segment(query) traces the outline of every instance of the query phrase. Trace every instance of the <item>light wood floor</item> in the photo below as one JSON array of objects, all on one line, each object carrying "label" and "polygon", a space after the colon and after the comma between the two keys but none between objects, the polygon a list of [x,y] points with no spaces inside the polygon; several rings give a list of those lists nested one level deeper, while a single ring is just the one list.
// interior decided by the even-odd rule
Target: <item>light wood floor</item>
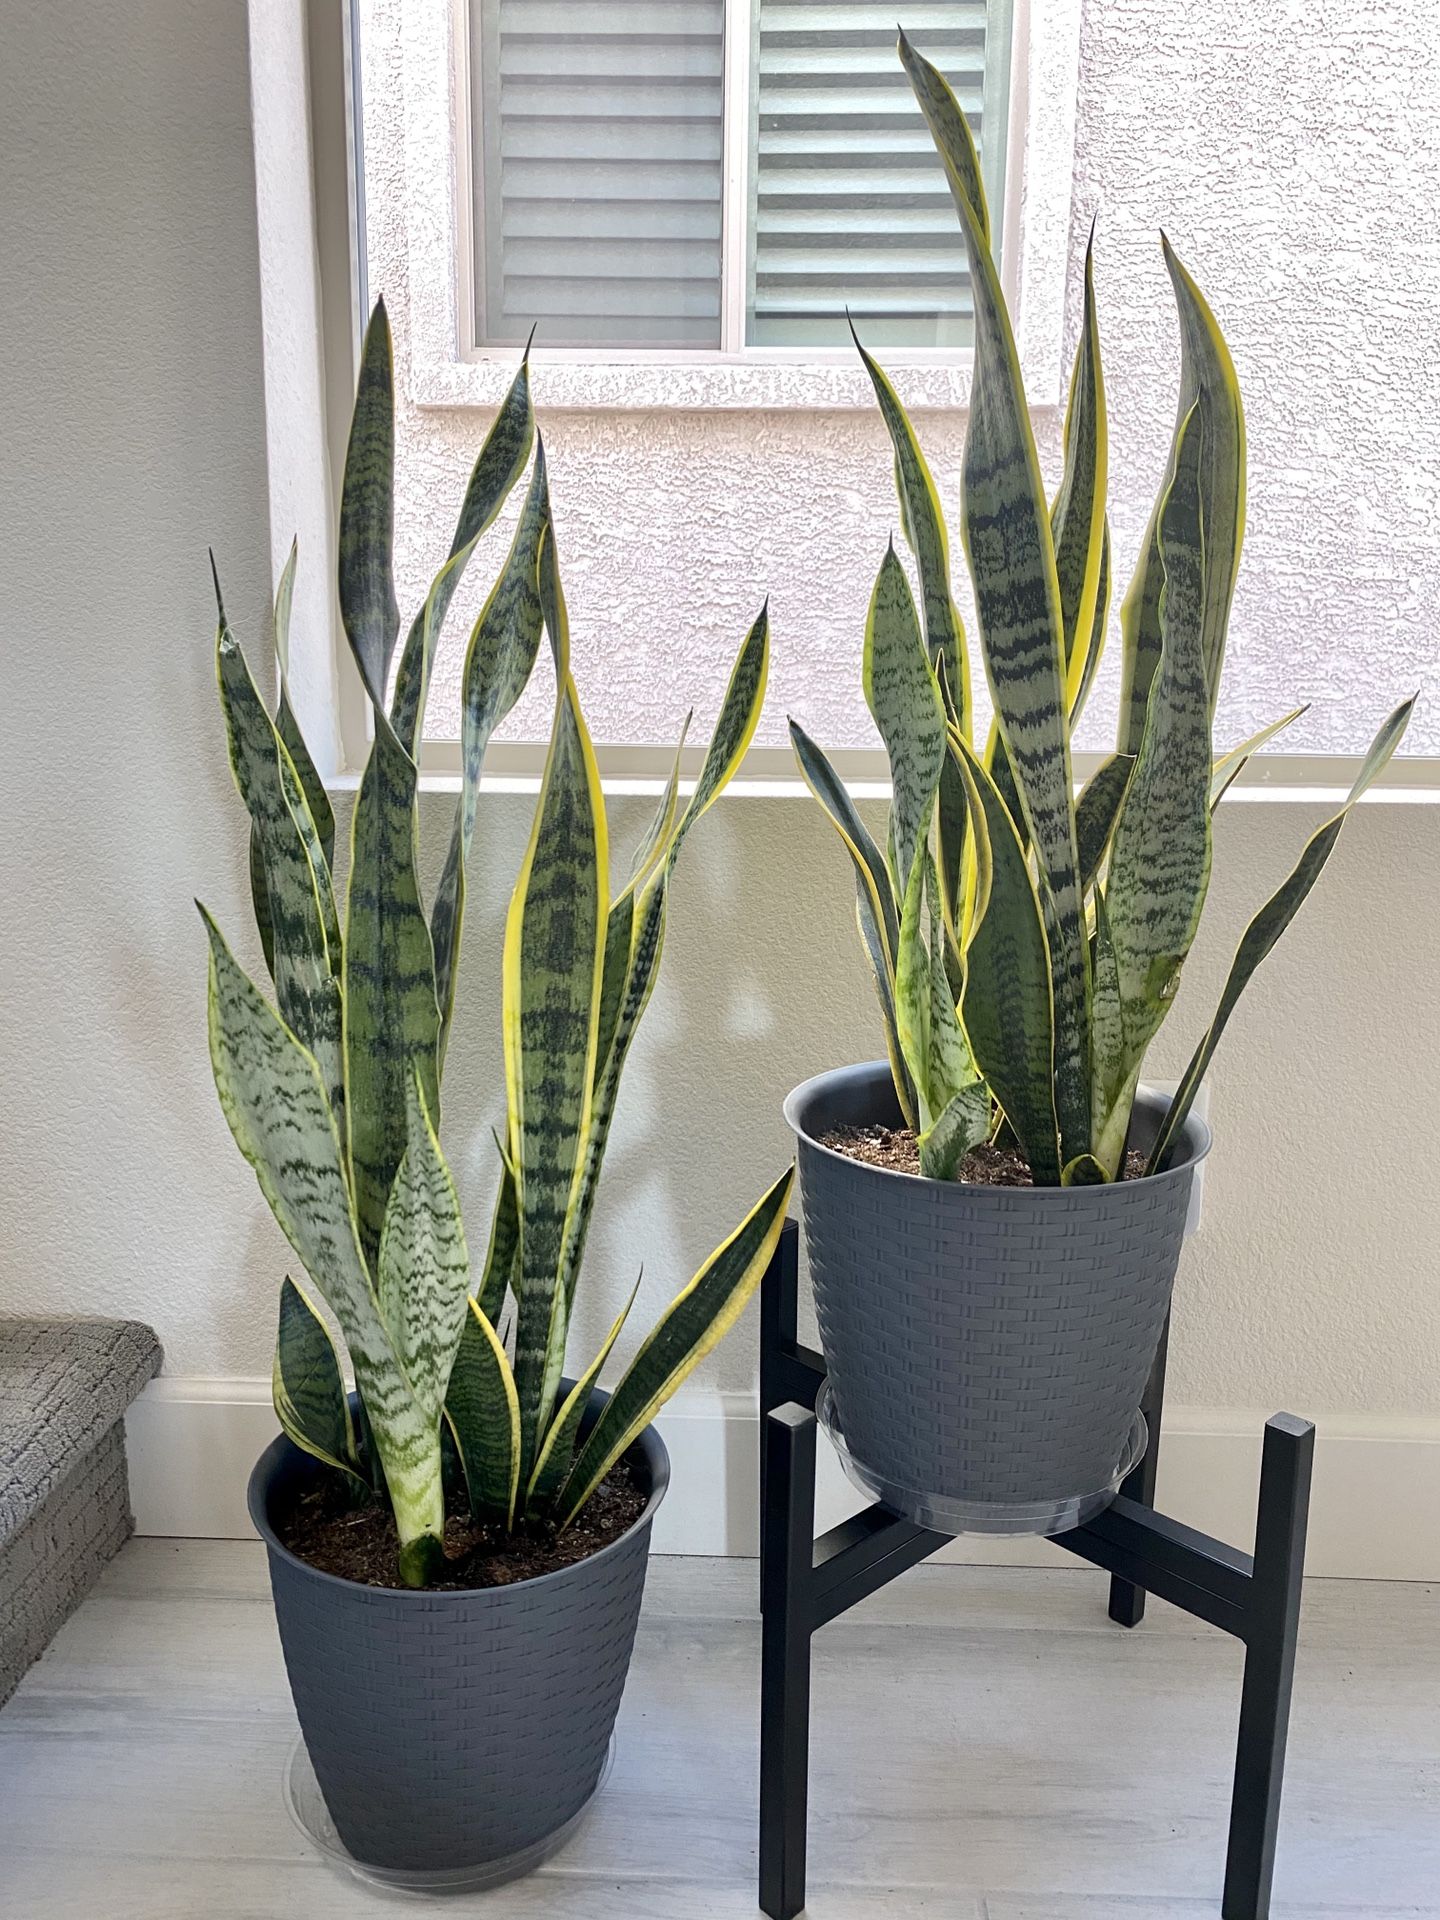
[{"label": "light wood floor", "polygon": [[[816,1639],[810,1914],[821,1920],[1209,1920],[1217,1913],[1239,1663],[1236,1644],[1158,1604],[1134,1635],[1106,1624],[1103,1581],[1093,1573],[920,1568]],[[360,1888],[312,1857],[281,1806],[280,1773],[295,1733],[258,1545],[135,1540],[0,1716],[0,1915],[21,1920],[338,1920],[412,1904]],[[585,1828],[542,1875],[487,1896],[444,1903],[456,1920],[749,1920],[754,1908],[758,1632],[754,1562],[655,1561],[610,1784]],[[1440,1593],[1425,1587],[1316,1581],[1308,1590],[1275,1910],[1279,1920],[1440,1920]]]}]

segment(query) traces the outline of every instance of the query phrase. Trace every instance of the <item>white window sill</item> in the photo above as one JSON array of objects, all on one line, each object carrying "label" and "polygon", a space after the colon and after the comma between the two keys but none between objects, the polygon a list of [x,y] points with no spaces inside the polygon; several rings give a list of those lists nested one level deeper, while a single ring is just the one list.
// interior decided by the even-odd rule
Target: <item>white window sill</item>
[{"label": "white window sill", "polygon": [[[681,411],[874,410],[874,393],[868,375],[853,352],[799,359],[694,354],[621,358],[549,357],[538,351],[530,359],[534,403],[540,411],[677,410]],[[515,374],[519,351],[508,350],[470,360],[431,360],[412,364],[409,395],[420,409],[497,408]],[[903,354],[886,355],[884,363],[908,409],[923,411],[963,409],[968,405],[971,379],[969,350],[960,365],[955,359],[906,360]]]}]

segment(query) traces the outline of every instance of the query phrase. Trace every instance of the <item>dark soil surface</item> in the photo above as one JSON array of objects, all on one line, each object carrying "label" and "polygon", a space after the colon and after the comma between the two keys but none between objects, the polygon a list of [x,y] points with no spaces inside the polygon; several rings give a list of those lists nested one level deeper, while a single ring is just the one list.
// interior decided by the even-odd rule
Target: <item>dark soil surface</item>
[{"label": "dark soil surface", "polygon": [[[627,1458],[620,1460],[563,1534],[543,1525],[510,1534],[474,1522],[466,1507],[452,1504],[447,1516],[444,1543],[448,1565],[447,1577],[430,1583],[426,1590],[452,1591],[502,1586],[558,1570],[593,1555],[623,1534],[643,1512],[648,1498]],[[328,1474],[288,1516],[279,1516],[275,1528],[284,1545],[314,1568],[370,1587],[399,1588],[397,1533],[389,1503],[381,1499],[354,1506],[339,1474]]]},{"label": "dark soil surface", "polygon": [[[920,1176],[919,1140],[911,1129],[874,1126],[836,1129],[823,1137],[819,1144],[852,1158],[891,1171]],[[1028,1160],[1017,1146],[983,1145],[973,1149],[961,1163],[959,1177],[962,1182],[999,1187],[1033,1187],[1033,1180]],[[1121,1178],[1132,1179],[1143,1176],[1147,1156],[1133,1148],[1128,1154]]]}]

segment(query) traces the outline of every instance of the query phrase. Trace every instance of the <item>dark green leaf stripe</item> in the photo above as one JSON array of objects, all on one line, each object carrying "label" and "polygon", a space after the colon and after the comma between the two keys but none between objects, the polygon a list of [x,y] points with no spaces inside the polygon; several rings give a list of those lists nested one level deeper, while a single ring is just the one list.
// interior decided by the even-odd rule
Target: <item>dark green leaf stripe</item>
[{"label": "dark green leaf stripe", "polygon": [[477,1519],[490,1520],[509,1528],[515,1515],[520,1453],[519,1405],[509,1362],[490,1322],[472,1301],[463,1326],[446,1402],[446,1414],[466,1476],[471,1511]]},{"label": "dark green leaf stripe", "polygon": [[216,926],[201,907],[210,941],[209,1022],[211,1060],[223,1112],[279,1224],[341,1326],[389,1488],[402,1546],[402,1573],[414,1581],[439,1549],[443,1519],[438,1427],[421,1413],[384,1326],[362,1252],[337,1129],[313,1057],[297,1042],[234,961]]},{"label": "dark green leaf stripe", "polygon": [[[1203,909],[1210,873],[1210,717],[1202,645],[1203,590],[1199,482],[1202,420],[1196,407],[1182,429],[1172,484],[1161,516],[1160,535],[1165,581],[1161,602],[1162,663],[1152,685],[1146,729],[1113,834],[1105,904],[1119,978],[1127,1064],[1136,1064],[1167,1013]],[[1123,1141],[1096,1143],[1096,1155],[1114,1175]]]},{"label": "dark green leaf stripe", "polygon": [[862,345],[851,324],[852,337],[871,380],[894,451],[896,480],[904,535],[915,556],[920,579],[926,645],[933,667],[942,675],[956,721],[968,734],[972,720],[968,657],[961,620],[951,597],[949,550],[944,518],[934,480],[909,420],[887,375]]},{"label": "dark green leaf stripe", "polygon": [[1392,758],[1408,725],[1414,705],[1413,697],[1396,708],[1378,731],[1344,806],[1310,838],[1290,875],[1252,919],[1238,947],[1216,1013],[1186,1069],[1153,1148],[1147,1172],[1162,1171],[1170,1165],[1195,1098],[1223,1032],[1248,983],[1291,922],[1327,863],[1350,811]]},{"label": "dark green leaf stripe", "polygon": [[632,942],[635,924],[635,893],[628,887],[612,903],[608,913],[595,1056],[595,1077],[597,1085],[604,1079],[630,974]]},{"label": "dark green leaf stripe", "polygon": [[453,1012],[455,976],[463,926],[464,876],[477,815],[479,783],[490,738],[523,692],[537,657],[543,623],[538,580],[539,550],[545,519],[544,459],[542,446],[504,567],[476,621],[467,649],[461,680],[462,715],[461,730],[462,782],[445,861],[432,909],[432,935],[444,1042]]},{"label": "dark green leaf stripe", "polygon": [[274,1403],[283,1428],[297,1446],[343,1473],[359,1479],[354,1432],[340,1364],[330,1332],[305,1293],[287,1275],[282,1284],[277,1340],[272,1383]]},{"label": "dark green leaf stripe", "polygon": [[1083,891],[1088,894],[1093,887],[1106,854],[1134,764],[1133,756],[1115,754],[1102,763],[1082,790],[1076,806],[1077,839]]},{"label": "dark green leaf stripe", "polygon": [[437,642],[455,590],[479,540],[492,524],[527,464],[534,438],[534,421],[529,388],[527,352],[484,442],[472,470],[447,561],[433,583],[422,610],[410,628],[398,668],[391,711],[393,729],[413,757]]},{"label": "dark green leaf stripe", "polygon": [[557,1410],[548,1430],[527,1489],[526,1506],[529,1512],[539,1517],[558,1491],[573,1465],[576,1439],[588,1407],[592,1390],[634,1303],[643,1277],[643,1271],[635,1287],[610,1329],[598,1353]]},{"label": "dark green leaf stripe", "polygon": [[377,301],[365,334],[342,485],[339,521],[338,587],[342,622],[358,668],[376,709],[383,709],[390,662],[400,627],[393,575],[393,500],[394,422],[393,361],[388,318],[383,301]]},{"label": "dark green leaf stripe", "polygon": [[1073,707],[1083,680],[1087,651],[1092,641],[1105,538],[1105,505],[1108,474],[1108,433],[1094,291],[1093,226],[1085,261],[1083,325],[1070,385],[1064,435],[1064,467],[1061,485],[1050,516],[1062,615],[1063,645],[1069,703]]},{"label": "dark green leaf stripe", "polygon": [[568,1525],[607,1473],[689,1373],[733,1325],[768,1265],[780,1236],[795,1174],[789,1167],[730,1238],[716,1250],[677,1297],[645,1340],[593,1427],[561,1491],[555,1510],[561,1526]]},{"label": "dark green leaf stripe", "polygon": [[904,895],[917,849],[928,842],[942,766],[946,758],[945,719],[939,689],[924,646],[909,585],[892,545],[883,559],[869,605],[864,636],[863,681],[867,704],[888,753],[892,778],[892,828],[894,879],[897,893]]},{"label": "dark green leaf stripe", "polygon": [[972,827],[978,865],[975,919],[966,953],[966,988],[961,1010],[966,1034],[977,1065],[1027,1154],[1036,1185],[1058,1185],[1061,1167],[1055,1109],[1053,1003],[1049,956],[1037,893],[1015,826],[991,778],[971,746],[952,732],[951,737],[972,809]]},{"label": "dark green leaf stripe", "polygon": [[258,839],[270,937],[271,967],[282,1017],[318,1063],[328,1095],[338,1115],[344,1108],[340,997],[331,968],[326,922],[333,928],[334,903],[317,836],[294,769],[253,682],[246,661],[226,621],[222,605],[217,632],[216,668],[234,778]]},{"label": "dark green leaf stripe", "polygon": [[598,777],[572,679],[567,675],[561,685],[540,803],[510,911],[505,941],[503,1015],[511,1136],[510,1153],[517,1170],[521,1226],[521,1268],[515,1363],[522,1426],[520,1482],[527,1483],[542,1430],[551,1412],[557,1337],[563,1342],[563,1294],[558,1283],[567,1219],[589,1125],[606,931],[608,854],[605,818]]},{"label": "dark green leaf stripe", "polygon": [[961,206],[975,299],[976,353],[970,416],[962,472],[963,525],[974,585],[982,647],[999,725],[1044,884],[1039,888],[1051,958],[1054,998],[1055,1094],[1065,1158],[1089,1149],[1090,1091],[1087,953],[1079,887],[1063,657],[1063,624],[1050,529],[1014,343],[995,267],[976,222]]},{"label": "dark green leaf stripe", "polygon": [[513,1170],[502,1152],[502,1178],[494,1212],[485,1263],[476,1300],[482,1314],[493,1325],[498,1324],[507,1289],[516,1278],[516,1264],[520,1239],[517,1191]]},{"label": "dark green leaf stripe", "polygon": [[968,122],[944,76],[914,48],[902,30],[898,42],[899,55],[942,161],[957,209],[970,208],[987,249],[990,243],[991,228],[978,155]]},{"label": "dark green leaf stripe", "polygon": [[420,1408],[438,1422],[462,1326],[468,1312],[469,1260],[457,1193],[415,1077],[410,1084],[407,1106],[407,1148],[392,1187],[380,1241],[377,1278],[381,1313]]},{"label": "dark green leaf stripe", "polygon": [[350,1161],[363,1247],[372,1264],[376,1256],[389,1193],[407,1145],[407,1109],[413,1077],[418,1074],[427,1113],[438,1115],[438,1012],[430,935],[420,899],[416,867],[416,767],[377,708],[374,743],[356,800],[353,822],[343,986]]}]

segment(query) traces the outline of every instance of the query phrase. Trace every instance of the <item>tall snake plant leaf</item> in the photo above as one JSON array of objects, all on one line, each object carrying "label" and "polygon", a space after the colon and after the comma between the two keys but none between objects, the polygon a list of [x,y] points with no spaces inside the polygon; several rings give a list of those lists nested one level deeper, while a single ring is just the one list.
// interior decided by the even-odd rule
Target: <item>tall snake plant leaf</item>
[{"label": "tall snake plant leaf", "polygon": [[329,871],[295,768],[256,689],[243,654],[230,629],[221,604],[217,629],[216,672],[227,731],[231,770],[260,847],[270,933],[271,965],[281,1015],[300,1041],[316,1059],[333,1111],[343,1115],[345,1092],[339,991],[332,971],[331,944],[340,944]]},{"label": "tall snake plant leaf", "polygon": [[829,818],[851,858],[857,883],[857,913],[885,1024],[886,1044],[906,1125],[918,1127],[918,1110],[901,1046],[894,996],[899,942],[899,915],[889,868],[829,760],[793,717],[788,723],[792,747],[803,778]]},{"label": "tall snake plant leaf", "polygon": [[942,767],[947,757],[946,722],[939,687],[924,646],[909,583],[891,544],[880,566],[868,610],[864,636],[863,681],[866,702],[889,756],[892,777],[891,862],[896,894],[905,896],[917,850],[928,842]]},{"label": "tall snake plant leaf", "polygon": [[975,372],[962,473],[963,530],[973,578],[982,648],[1004,747],[1038,863],[1053,984],[1055,1101],[1065,1159],[1088,1151],[1090,1123],[1088,956],[1079,882],[1063,652],[1063,618],[1049,521],[1012,332],[994,263],[972,213],[960,205],[975,298]]},{"label": "tall snake plant leaf", "polygon": [[1350,812],[1395,753],[1409,723],[1414,704],[1414,696],[1397,707],[1378,730],[1344,805],[1311,836],[1291,873],[1250,922],[1240,942],[1215,1015],[1190,1060],[1153,1147],[1146,1172],[1160,1172],[1170,1166],[1184,1126],[1222,1034],[1249,981],[1294,918],[1330,857]]},{"label": "tall snake plant leaf", "polygon": [[[923,846],[913,863],[902,918],[896,1001],[902,1045],[919,1101],[918,1141],[922,1174],[929,1178],[952,1179],[964,1154],[988,1135],[991,1121],[990,1100],[958,1018],[947,975],[942,901],[934,861]],[[929,905],[928,935],[920,926],[922,895]]]},{"label": "tall snake plant leaf", "polygon": [[568,1525],[603,1478],[687,1376],[732,1326],[759,1282],[778,1244],[794,1178],[793,1166],[771,1188],[731,1236],[709,1258],[673,1302],[642,1345],[587,1437],[555,1504],[559,1526]]},{"label": "tall snake plant leaf", "polygon": [[520,1239],[517,1186],[514,1171],[506,1154],[502,1148],[502,1174],[481,1281],[475,1297],[481,1312],[492,1325],[498,1325],[507,1289],[515,1278]]},{"label": "tall snake plant leaf", "polygon": [[418,1404],[430,1418],[439,1419],[468,1306],[469,1261],[458,1196],[425,1105],[418,1076],[412,1076],[407,1103],[407,1145],[387,1204],[377,1263],[377,1290],[382,1316]]},{"label": "tall snake plant leaf", "polygon": [[463,1324],[446,1402],[446,1417],[464,1470],[470,1507],[475,1519],[496,1522],[508,1530],[514,1521],[518,1493],[521,1444],[520,1408],[514,1379],[506,1353],[489,1319],[472,1300]]},{"label": "tall snake plant leaf", "polygon": [[1080,793],[1076,808],[1077,844],[1080,862],[1082,892],[1089,896],[1109,848],[1113,832],[1135,763],[1132,756],[1116,754],[1102,763]]},{"label": "tall snake plant leaf", "polygon": [[974,920],[966,952],[966,986],[960,1014],[977,1065],[1025,1151],[1037,1185],[1058,1185],[1062,1166],[1055,1107],[1053,995],[1049,952],[1037,889],[1014,823],[989,773],[969,743],[952,731],[951,738],[972,810],[972,834],[978,869]]},{"label": "tall snake plant leaf", "polygon": [[1192,408],[1199,407],[1201,426],[1200,487],[1205,504],[1204,607],[1202,643],[1212,718],[1219,692],[1226,635],[1244,529],[1246,482],[1246,445],[1243,409],[1233,362],[1211,310],[1162,235],[1162,245],[1177,304],[1181,333],[1181,378],[1175,437],[1167,478],[1144,538],[1140,567],[1121,607],[1121,626],[1124,649],[1117,744],[1121,751],[1137,752],[1144,729],[1150,683],[1160,663],[1159,599],[1164,576],[1159,537],[1161,508],[1173,469],[1181,429]]},{"label": "tall snake plant leaf", "polygon": [[282,1230],[340,1323],[383,1468],[401,1541],[401,1574],[406,1584],[423,1585],[439,1562],[444,1521],[438,1425],[424,1414],[411,1390],[382,1319],[362,1250],[337,1127],[314,1059],[295,1039],[235,962],[214,922],[201,907],[210,942],[209,1017],[211,1061],[223,1113]]},{"label": "tall snake plant leaf", "polygon": [[512,1161],[516,1170],[521,1240],[515,1371],[521,1414],[520,1483],[527,1483],[553,1405],[564,1348],[566,1301],[560,1278],[561,1256],[589,1129],[608,905],[608,843],[599,775],[572,679],[566,674],[560,686],[539,806],[507,921],[503,968],[503,1027]]},{"label": "tall snake plant leaf", "polygon": [[[1092,1007],[1092,1049],[1094,1080],[1092,1095],[1092,1133],[1098,1144],[1108,1123],[1119,1129],[1119,1115],[1124,1115],[1126,1127],[1139,1072],[1139,1062],[1132,1058],[1127,1048],[1118,962],[1109,925],[1104,893],[1097,889],[1094,896],[1095,930],[1093,956]],[[1092,1156],[1107,1179],[1111,1172],[1097,1156]],[[1112,1149],[1117,1159],[1124,1146],[1123,1134],[1118,1150]]]},{"label": "tall snake plant leaf", "polygon": [[588,1407],[593,1388],[635,1301],[643,1276],[643,1269],[635,1287],[616,1318],[595,1357],[558,1408],[547,1433],[526,1491],[526,1510],[537,1515],[544,1512],[567,1477],[574,1460],[576,1438]]},{"label": "tall snake plant leaf", "polygon": [[930,62],[918,53],[901,30],[897,50],[944,167],[957,210],[971,210],[978,231],[988,250],[991,239],[991,226],[978,156],[967,120],[948,82]]},{"label": "tall snake plant leaf", "polygon": [[[311,755],[291,702],[289,687],[289,630],[299,543],[293,540],[274,599],[272,630],[279,686],[275,718],[275,730],[289,753],[314,824],[327,875],[333,866],[335,819],[329,796]],[[273,941],[262,845],[258,829],[251,827],[250,854],[252,898],[267,968],[274,974]],[[330,958],[332,970],[338,978],[341,958],[337,920]]]},{"label": "tall snake plant leaf", "polygon": [[377,712],[383,711],[390,664],[400,625],[393,573],[394,376],[390,328],[383,300],[377,300],[364,337],[342,485],[339,520],[338,585],[342,623],[360,674]]},{"label": "tall snake plant leaf", "polygon": [[[1113,835],[1105,905],[1119,979],[1127,1064],[1136,1066],[1169,1009],[1203,909],[1211,868],[1210,783],[1210,719],[1203,647],[1204,585],[1201,478],[1202,419],[1197,405],[1186,418],[1178,444],[1174,474],[1160,520],[1160,541],[1165,580],[1161,598],[1162,661],[1151,688],[1147,724]],[[1094,1153],[1111,1177],[1116,1175],[1129,1117],[1127,1101],[1096,1141]]]},{"label": "tall snake plant leaf", "polygon": [[511,710],[527,684],[538,653],[543,624],[538,575],[540,546],[548,509],[543,445],[537,439],[536,464],[504,567],[482,609],[469,640],[461,677],[461,786],[445,860],[433,903],[431,924],[442,1029],[442,1055],[453,1012],[456,973],[463,925],[465,873],[476,821],[479,786],[486,751],[496,728]]},{"label": "tall snake plant leaf", "polygon": [[432,949],[417,878],[416,767],[377,708],[374,741],[354,807],[343,982],[349,1156],[362,1243],[373,1270],[390,1191],[408,1143],[407,1115],[413,1079],[418,1075],[427,1114],[439,1116],[438,1044],[439,1020]]},{"label": "tall snake plant leaf", "polygon": [[272,1379],[272,1398],[283,1430],[298,1447],[349,1478],[359,1490],[368,1490],[360,1475],[355,1435],[339,1359],[329,1329],[303,1291],[287,1275],[282,1284],[277,1340]]},{"label": "tall snake plant leaf", "polygon": [[449,554],[407,636],[397,672],[390,719],[398,737],[414,757],[436,644],[454,593],[478,542],[491,526],[527,464],[534,439],[534,419],[529,386],[528,349],[478,455],[467,486]]},{"label": "tall snake plant leaf", "polygon": [[1078,686],[1071,699],[1070,722],[1072,736],[1086,704],[1104,654],[1112,586],[1112,560],[1110,530],[1107,518],[1102,531],[1100,573],[1091,636],[1086,652]]},{"label": "tall snake plant leaf", "polygon": [[1213,764],[1210,791],[1210,801],[1212,812],[1253,756],[1309,710],[1308,703],[1292,710],[1281,718],[1261,729],[1238,746],[1216,759]]},{"label": "tall snake plant leaf", "polygon": [[[669,836],[656,851],[650,871],[637,892],[633,881],[608,916],[597,1035],[593,1100],[579,1177],[567,1220],[560,1270],[567,1311],[574,1293],[625,1062],[638,1024],[653,991],[663,950],[668,885],[690,829],[726,787],[743,760],[757,727],[768,679],[768,616],[763,609],[740,648],[692,797]],[[613,1003],[610,997],[620,971],[617,948],[627,919],[630,927],[628,957]]]},{"label": "tall snake plant leaf", "polygon": [[1083,323],[1071,380],[1064,431],[1064,468],[1061,484],[1051,511],[1051,525],[1061,609],[1068,708],[1073,711],[1085,678],[1086,659],[1094,636],[1096,610],[1101,590],[1106,527],[1105,508],[1108,473],[1108,431],[1094,289],[1093,226],[1085,258]]}]

